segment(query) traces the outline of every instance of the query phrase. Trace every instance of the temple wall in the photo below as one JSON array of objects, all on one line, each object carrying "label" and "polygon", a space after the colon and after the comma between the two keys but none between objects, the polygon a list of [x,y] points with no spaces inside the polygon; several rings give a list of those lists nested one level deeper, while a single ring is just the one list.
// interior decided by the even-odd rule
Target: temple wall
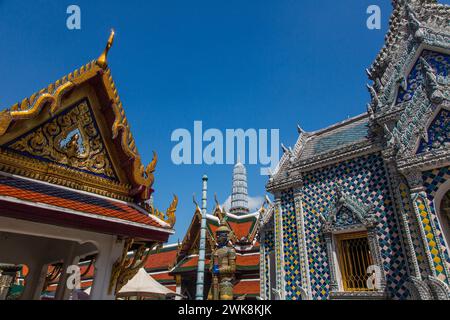
[{"label": "temple wall", "polygon": [[[350,160],[334,165],[316,170],[305,174],[303,187],[300,192],[304,222],[304,235],[306,242],[307,262],[309,266],[308,274],[312,299],[325,299],[329,298],[330,282],[330,263],[324,238],[321,232],[321,223],[319,217],[319,213],[325,216],[329,207],[333,204],[336,185],[342,188],[343,193],[354,196],[363,203],[374,206],[378,220],[376,228],[376,233],[387,283],[387,290],[394,299],[405,299],[408,295],[408,291],[405,286],[407,275],[405,255],[401,242],[399,228],[395,215],[393,205],[393,199],[389,191],[388,181],[382,158],[378,154],[374,154]],[[286,299],[299,299],[301,293],[298,287],[301,280],[299,253],[302,249],[298,244],[298,237],[293,190],[289,190],[282,193],[281,198],[282,215],[285,282],[285,293]]]},{"label": "temple wall", "polygon": [[[432,238],[438,241],[432,242],[428,241],[429,248],[433,256],[433,260],[437,276],[449,285],[450,283],[448,272],[450,268],[450,260],[449,249],[446,245],[443,234],[441,225],[436,212],[436,205],[435,198],[437,193],[443,185],[446,182],[450,181],[450,167],[440,168],[423,172],[422,176],[427,197],[424,201],[428,201],[428,205],[424,208],[429,208],[429,212],[425,212],[431,217],[430,222],[432,225],[431,231],[433,232]],[[441,254],[433,255],[433,254],[437,249]]]}]

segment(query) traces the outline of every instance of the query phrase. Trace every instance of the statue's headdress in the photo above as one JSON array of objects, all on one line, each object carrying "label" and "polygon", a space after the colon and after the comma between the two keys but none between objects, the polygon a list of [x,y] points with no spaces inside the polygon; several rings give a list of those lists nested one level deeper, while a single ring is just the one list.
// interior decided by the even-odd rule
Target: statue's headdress
[{"label": "statue's headdress", "polygon": [[230,233],[231,231],[225,219],[222,219],[220,223],[220,225],[218,229],[217,228],[216,233]]}]

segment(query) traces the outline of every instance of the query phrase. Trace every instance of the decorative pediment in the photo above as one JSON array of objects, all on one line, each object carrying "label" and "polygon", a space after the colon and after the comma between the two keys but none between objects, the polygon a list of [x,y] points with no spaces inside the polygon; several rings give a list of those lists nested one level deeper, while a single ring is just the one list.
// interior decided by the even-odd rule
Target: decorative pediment
[{"label": "decorative pediment", "polygon": [[434,103],[439,104],[443,100],[446,93],[444,88],[448,85],[448,81],[447,77],[450,72],[450,56],[446,54],[427,50],[424,50],[421,55],[412,68],[406,80],[406,88],[400,87],[397,96],[396,103],[402,103],[411,100],[419,86],[425,87],[429,100]]},{"label": "decorative pediment", "polygon": [[[417,152],[420,141],[419,153],[424,149],[429,139],[429,133],[432,136],[434,131],[428,133],[430,121],[441,107],[448,104],[450,98],[448,89],[449,83],[448,75],[450,71],[450,56],[430,51],[425,50],[419,58],[408,76],[408,81],[407,90],[400,89],[397,98],[397,102],[402,104],[403,108],[398,119],[395,124],[391,129],[385,123],[384,128],[387,145],[393,149],[398,158],[408,158],[414,156]],[[440,122],[436,128],[442,125]],[[442,135],[438,139],[443,139]]]},{"label": "decorative pediment", "polygon": [[103,139],[100,134],[98,127],[87,100],[83,100],[67,109],[62,113],[54,117],[4,145],[5,149],[18,153],[22,155],[46,162],[50,161],[58,165],[67,167],[100,176],[106,178],[118,181],[110,157],[107,152]]},{"label": "decorative pediment", "polygon": [[[100,57],[27,98],[0,113],[0,166],[4,171],[129,201],[141,203],[150,198],[157,161],[156,153],[150,164],[144,166],[142,162],[107,62],[107,56],[114,39],[114,32],[112,32],[105,49]],[[77,106],[72,107],[83,100],[87,102],[90,112]]]},{"label": "decorative pediment", "polygon": [[[389,22],[389,28],[385,38],[385,43],[371,67],[367,71],[369,78],[373,82],[369,88],[372,99],[369,110],[376,113],[376,120],[381,119],[394,110],[397,105],[410,99],[414,91],[419,85],[418,80],[424,80],[430,84],[434,81],[438,83],[441,75],[439,69],[435,79],[424,77],[421,71],[417,72],[416,67],[421,68],[421,62],[417,58],[425,48],[438,51],[448,51],[450,47],[450,11],[448,5],[440,4],[435,0],[397,0],[392,2],[394,7]],[[430,101],[436,101],[443,97],[435,94]],[[424,57],[433,69],[433,62]]]},{"label": "decorative pediment", "polygon": [[353,196],[344,194],[340,188],[337,188],[335,194],[335,200],[328,210],[326,217],[320,216],[322,224],[322,232],[326,233],[331,232],[353,229],[361,227],[368,228],[374,227],[376,222],[373,207],[364,204]]},{"label": "decorative pediment", "polygon": [[450,148],[450,111],[444,108],[436,110],[438,111],[436,115],[432,120],[430,124],[426,129],[424,137],[420,139],[417,150],[417,154],[428,152],[439,149],[446,148]]}]

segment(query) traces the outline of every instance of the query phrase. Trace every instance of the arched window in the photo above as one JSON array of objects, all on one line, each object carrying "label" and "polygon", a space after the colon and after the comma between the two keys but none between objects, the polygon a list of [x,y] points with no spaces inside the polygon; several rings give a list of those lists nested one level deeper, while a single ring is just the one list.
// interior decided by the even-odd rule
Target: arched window
[{"label": "arched window", "polygon": [[443,197],[440,203],[439,210],[439,218],[441,225],[442,231],[445,237],[448,248],[450,251],[450,190],[448,190]]}]

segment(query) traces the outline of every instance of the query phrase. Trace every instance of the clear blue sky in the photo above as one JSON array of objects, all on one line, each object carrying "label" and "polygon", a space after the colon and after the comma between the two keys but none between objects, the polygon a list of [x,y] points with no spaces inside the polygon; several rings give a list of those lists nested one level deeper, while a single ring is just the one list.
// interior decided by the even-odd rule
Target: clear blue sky
[{"label": "clear blue sky", "polygon": [[[180,196],[177,232],[172,241],[182,238],[193,214],[192,193],[201,194],[201,176],[206,173],[210,178],[209,208],[213,206],[213,193],[217,193],[221,203],[230,195],[232,166],[175,166],[169,157],[174,144],[170,140],[171,132],[178,127],[192,130],[194,120],[202,120],[205,128],[231,129],[236,128],[280,128],[281,142],[293,146],[297,137],[296,126],[298,122],[307,130],[315,130],[364,112],[369,96],[365,87],[367,80],[364,70],[370,65],[382,45],[391,9],[390,0],[361,0],[322,1],[314,0],[222,0],[82,1],[46,0],[26,1],[0,0],[0,109],[6,108],[97,57],[102,52],[111,27],[116,29],[116,40],[109,57],[110,65],[140,152],[145,162],[151,161],[151,150],[157,150],[160,160],[156,171],[155,202],[161,210],[169,205],[173,192]],[[250,195],[262,197],[267,177],[259,176],[259,166],[248,166]],[[82,12],[82,30],[70,32],[66,27],[66,8],[71,4],[80,5]],[[382,30],[366,29],[366,8],[373,3],[382,8]]]}]

